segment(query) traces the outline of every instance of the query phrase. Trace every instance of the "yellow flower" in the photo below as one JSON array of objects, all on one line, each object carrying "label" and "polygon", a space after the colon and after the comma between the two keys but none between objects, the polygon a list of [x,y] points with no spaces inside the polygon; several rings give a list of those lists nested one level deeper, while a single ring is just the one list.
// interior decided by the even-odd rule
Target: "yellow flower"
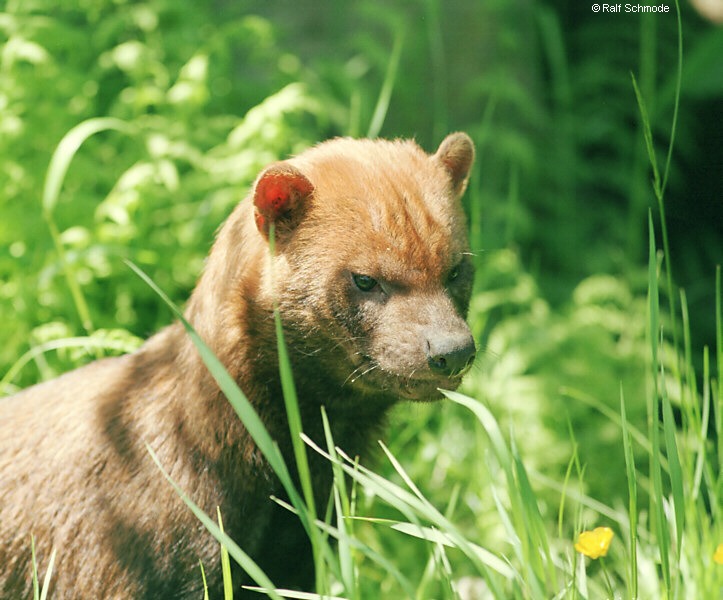
[{"label": "yellow flower", "polygon": [[722,543],[717,546],[717,547],[714,553],[713,558],[714,562],[723,565],[723,543]]},{"label": "yellow flower", "polygon": [[591,531],[584,531],[578,536],[578,541],[575,545],[575,550],[593,559],[606,556],[611,542],[614,535],[613,531],[607,527],[598,527]]}]

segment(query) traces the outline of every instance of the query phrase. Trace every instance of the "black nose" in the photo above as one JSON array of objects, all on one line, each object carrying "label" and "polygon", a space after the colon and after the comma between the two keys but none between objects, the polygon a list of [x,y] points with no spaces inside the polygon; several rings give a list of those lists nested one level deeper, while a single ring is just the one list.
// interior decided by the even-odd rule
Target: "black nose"
[{"label": "black nose", "polygon": [[427,340],[427,348],[428,364],[433,372],[450,377],[462,375],[474,361],[476,350],[475,344],[471,335],[465,331],[464,335],[447,336],[443,335],[435,336]]}]

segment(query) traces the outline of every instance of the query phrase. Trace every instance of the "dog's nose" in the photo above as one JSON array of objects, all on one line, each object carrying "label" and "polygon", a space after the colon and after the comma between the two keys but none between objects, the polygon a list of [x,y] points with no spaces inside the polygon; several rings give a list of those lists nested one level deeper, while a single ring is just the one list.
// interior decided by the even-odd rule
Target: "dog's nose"
[{"label": "dog's nose", "polygon": [[440,335],[427,340],[427,347],[428,365],[434,373],[451,377],[460,376],[469,368],[475,359],[476,351],[474,340],[469,332],[463,334],[446,336]]}]

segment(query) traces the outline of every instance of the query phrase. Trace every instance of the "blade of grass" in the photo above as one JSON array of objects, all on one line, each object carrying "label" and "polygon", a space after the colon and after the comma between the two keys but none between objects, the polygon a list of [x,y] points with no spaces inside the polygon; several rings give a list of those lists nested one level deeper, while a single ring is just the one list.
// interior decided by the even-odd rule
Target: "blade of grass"
[{"label": "blade of grass", "polygon": [[623,387],[621,382],[620,387],[620,408],[624,454],[628,487],[629,504],[628,508],[629,518],[629,547],[630,551],[629,574],[629,597],[635,600],[638,596],[637,540],[637,523],[638,519],[637,498],[637,485],[634,455],[632,447],[632,441],[628,427]]},{"label": "blade of grass", "polygon": [[567,423],[572,449],[571,456],[567,466],[561,489],[560,500],[558,508],[558,513],[557,532],[559,537],[563,538],[563,526],[568,485],[572,474],[573,468],[575,468],[579,478],[582,470],[579,459],[579,447],[575,437],[572,423],[568,414]]},{"label": "blade of grass", "polygon": [[424,5],[427,24],[427,37],[432,67],[431,71],[433,103],[433,139],[442,139],[448,129],[447,89],[443,32],[440,14],[440,0],[425,0]]},{"label": "blade of grass", "polygon": [[52,214],[58,201],[63,182],[73,158],[81,146],[87,139],[100,132],[111,130],[131,135],[134,131],[132,126],[124,121],[114,118],[91,118],[72,128],[61,140],[51,158],[45,181],[42,198],[42,206],[44,214]]},{"label": "blade of grass", "polygon": [[[674,144],[677,124],[681,88],[683,51],[682,26],[680,11],[678,0],[675,0],[677,22],[678,46],[678,56],[673,117],[671,127],[671,133],[662,180],[658,168],[649,118],[645,103],[634,76],[632,75],[633,85],[643,124],[644,137],[650,163],[653,170],[653,188],[657,201],[661,223],[661,228],[665,261],[666,283],[674,347],[678,349],[676,299],[674,292],[670,247],[669,243],[664,198],[664,193],[667,183]],[[674,374],[677,381],[681,381],[679,376],[680,368],[678,355],[674,364],[677,370]]]},{"label": "blade of grass", "polygon": [[641,116],[643,127],[643,134],[649,160],[653,174],[653,186],[656,197],[660,197],[661,191],[661,184],[653,142],[651,127],[646,105],[644,101],[636,79],[634,74],[631,73],[633,87]]},{"label": "blade of grass", "polygon": [[43,581],[42,589],[39,585],[39,580],[34,536],[31,533],[31,551],[32,573],[33,595],[33,600],[46,600],[49,592],[56,554],[56,549],[54,548],[51,553]]},{"label": "blade of grass", "polygon": [[[485,246],[487,238],[486,233],[482,228],[485,222],[484,215],[488,214],[489,208],[485,204],[485,198],[482,194],[480,186],[474,185],[469,187],[465,195],[467,199],[467,207],[469,211],[469,217],[470,228],[469,239],[471,248],[476,252],[481,252]],[[492,139],[493,120],[497,103],[497,94],[493,91],[485,107],[481,120],[480,133],[476,136],[477,148],[477,156],[472,168],[472,179],[478,182],[482,170],[483,158],[483,152],[489,139]]]},{"label": "blade of grass", "polygon": [[589,598],[589,594],[587,584],[587,576],[585,558],[583,554],[576,554],[578,560],[575,579],[576,585],[576,589],[580,594],[583,600],[587,600]]},{"label": "blade of grass", "polygon": [[348,600],[345,598],[336,596],[322,595],[315,593],[301,592],[292,590],[282,589],[273,590],[263,587],[243,586],[244,589],[256,592],[259,592],[259,597],[263,594],[268,594],[274,590],[281,598],[296,600]]},{"label": "blade of grass", "polygon": [[685,367],[684,372],[687,394],[682,395],[681,402],[683,411],[693,427],[697,428],[700,424],[700,407],[698,401],[697,381],[692,356],[691,327],[686,293],[682,288],[680,291],[681,312],[683,332],[683,358]]},{"label": "blade of grass", "polygon": [[53,549],[50,556],[47,569],[44,577],[42,589],[40,595],[40,600],[46,600],[48,595],[51,583],[51,579],[57,550]]},{"label": "blade of grass", "polygon": [[[336,526],[339,533],[338,542],[338,551],[341,580],[348,592],[352,592],[352,597],[358,597],[359,592],[355,574],[352,547],[349,540],[353,535],[350,517],[352,516],[352,508],[347,491],[346,481],[343,471],[336,461],[332,464],[333,480],[333,497],[336,514]],[[337,459],[333,438],[326,411],[322,405],[321,412],[327,450],[329,454]]]},{"label": "blade of grass", "polygon": [[155,463],[163,475],[183,501],[219,543],[226,547],[228,552],[235,560],[257,584],[268,590],[268,594],[276,600],[280,600],[281,596],[274,591],[275,587],[271,581],[253,560],[204,512],[178,485],[165,470],[158,457],[150,446],[146,444],[146,448]]},{"label": "blade of grass", "polygon": [[[354,537],[349,537],[348,541],[351,547],[360,552],[367,558],[382,568],[384,572],[395,578],[410,599],[415,598],[416,594],[410,581],[405,577],[401,573],[392,561],[388,559]],[[342,535],[338,529],[328,523],[318,520],[316,524],[321,530],[335,539],[340,540]],[[372,523],[385,523],[395,522],[385,519],[376,519],[364,517],[350,517],[348,521],[362,521]],[[275,498],[275,500],[278,504],[290,511],[296,513],[295,509],[287,503]]]},{"label": "blade of grass", "polygon": [[658,379],[659,375],[659,359],[658,355],[659,333],[659,304],[657,270],[657,256],[652,216],[649,212],[649,258],[648,281],[649,323],[649,339],[652,361],[652,384],[649,423],[650,430],[649,435],[652,448],[650,469],[653,481],[653,492],[651,496],[651,512],[654,516],[656,533],[661,562],[661,566],[667,597],[672,598],[670,563],[669,560],[670,542],[664,506],[660,457],[659,416],[660,412]]},{"label": "blade of grass", "polygon": [[87,333],[91,333],[94,329],[87,303],[78,283],[73,266],[68,260],[53,213],[58,201],[64,180],[71,162],[79,149],[88,138],[100,132],[111,130],[127,134],[132,133],[133,129],[129,124],[121,120],[113,118],[94,118],[82,122],[70,130],[59,143],[51,158],[45,180],[42,197],[42,213],[48,225],[54,245],[60,261],[66,281],[83,328]]},{"label": "blade of grass", "polygon": [[[683,533],[685,524],[685,500],[683,478],[676,438],[676,426],[669,397],[664,385],[661,384],[663,417],[663,431],[667,458],[669,466],[669,474],[672,492],[675,518],[676,546],[676,557],[680,560]],[[661,365],[661,378],[664,382],[664,370]]]},{"label": "blade of grass", "polygon": [[406,472],[401,464],[384,443],[380,441],[379,443],[383,451],[395,470],[400,476],[402,480],[412,492],[419,500],[422,503],[431,510],[436,510],[428,500],[424,496],[408,474]]},{"label": "blade of grass", "polygon": [[[224,595],[224,600],[233,600],[233,587],[230,563],[228,550],[224,544],[221,544],[221,560]],[[220,531],[225,534],[220,507],[217,506],[217,518]]]},{"label": "blade of grass", "polygon": [[[303,427],[298,402],[298,398],[293,378],[292,370],[284,335],[282,323],[277,301],[275,298],[273,304],[275,327],[278,351],[279,370],[287,417],[294,455],[305,501],[312,521],[316,519],[316,508],[306,448],[301,438]],[[275,228],[273,222],[270,228],[269,235],[270,255],[275,257]],[[272,267],[271,271],[272,289],[274,289],[274,271]]]},{"label": "blade of grass", "polygon": [[496,580],[492,578],[490,570],[491,565],[487,565],[452,523],[426,501],[422,501],[414,494],[386,479],[354,461],[337,447],[336,452],[342,460],[336,459],[317,446],[312,440],[304,436],[307,444],[318,453],[331,461],[339,460],[338,464],[352,479],[357,481],[363,488],[376,495],[401,513],[413,525],[421,530],[420,518],[426,520],[447,533],[458,547],[473,563],[485,579],[494,598],[505,598]]},{"label": "blade of grass", "polygon": [[[515,555],[524,572],[528,575],[528,580],[532,583],[535,595],[542,596],[542,591],[536,579],[531,572],[529,563],[524,558],[522,542],[520,537],[514,527],[508,511],[503,504],[498,492],[495,486],[491,486],[490,489],[497,512],[506,534],[506,541],[511,544]],[[516,572],[516,576],[521,585],[525,585],[525,580],[520,572]]]},{"label": "blade of grass", "polygon": [[35,540],[33,535],[31,533],[31,552],[32,572],[33,594],[33,600],[39,600],[40,594],[39,580],[38,577],[37,562],[35,546]]},{"label": "blade of grass", "polygon": [[530,484],[525,468],[513,444],[510,451],[496,421],[489,410],[480,403],[456,392],[442,391],[446,396],[453,401],[464,406],[473,412],[487,433],[498,461],[506,476],[512,517],[515,524],[515,530],[519,532],[525,564],[532,567],[531,575],[527,582],[535,597],[548,597],[541,592],[546,581],[553,590],[557,588],[556,574],[553,565],[548,541],[535,495]]},{"label": "blade of grass", "polygon": [[[572,488],[568,487],[566,491],[568,498],[583,506],[590,508],[599,514],[618,523],[625,523],[627,519],[626,515],[620,511],[616,510],[597,500],[587,495]],[[562,494],[563,490],[563,485],[553,478],[544,475],[536,470],[529,469],[529,478],[537,483]]]},{"label": "blade of grass", "polygon": [[661,196],[664,192],[667,184],[674,145],[679,111],[679,107],[681,92],[683,61],[683,44],[682,21],[680,10],[679,0],[674,0],[676,11],[677,33],[677,57],[676,78],[673,113],[670,138],[661,188]]},{"label": "blade of grass", "polygon": [[203,584],[204,592],[204,599],[202,600],[209,600],[208,588],[207,583],[205,572],[203,565],[203,564],[200,560],[199,562],[199,566],[201,571],[201,575]]},{"label": "blade of grass", "polygon": [[[535,578],[539,578],[540,586],[544,579],[543,568],[540,556],[540,546],[536,546],[533,540],[534,536],[531,532],[531,527],[529,523],[531,506],[527,503],[530,497],[521,491],[520,474],[515,457],[509,449],[505,440],[493,415],[483,404],[459,393],[442,390],[445,396],[451,400],[471,410],[484,429],[491,443],[494,454],[505,475],[511,507],[511,513],[515,528],[519,532],[525,558],[525,564],[533,567]],[[533,589],[537,588],[537,584],[531,584]]]},{"label": "blade of grass", "polygon": [[517,489],[525,509],[524,513],[529,527],[526,531],[531,541],[533,564],[539,564],[537,575],[542,582],[547,581],[547,589],[558,589],[557,579],[551,555],[549,543],[535,494],[530,483],[526,470],[513,440],[511,445],[515,466],[517,485]]},{"label": "blade of grass", "polygon": [[[322,539],[319,531],[314,525],[317,514],[314,492],[305,444],[302,439],[303,427],[291,365],[283,331],[283,327],[277,300],[274,296],[273,307],[280,377],[288,424],[296,466],[306,506],[302,512],[301,506],[296,506],[304,515],[304,520],[307,524],[307,532],[310,538],[314,559],[317,590],[322,590],[327,580],[325,574],[326,568],[323,558],[325,550],[331,555]],[[271,223],[269,235],[270,256],[275,257],[275,224]],[[272,289],[275,289],[274,282],[274,272],[272,259],[271,277]]]},{"label": "blade of grass", "polygon": [[[439,563],[438,558],[438,552],[435,550],[441,546],[437,544],[428,555],[425,567],[422,571],[422,575],[417,585],[416,594],[416,599],[419,600],[430,597],[433,593],[430,588],[437,579]],[[430,541],[430,545],[435,543]]]},{"label": "blade of grass", "polygon": [[[403,468],[401,464],[386,446],[380,442],[381,447],[392,464],[395,470],[419,501],[424,505],[428,512],[436,517],[435,521],[446,531],[452,529],[451,522],[445,517],[428,501]],[[499,573],[504,574],[509,578],[513,575],[508,571],[499,571],[500,560],[491,553],[465,540],[465,543],[476,552],[480,556],[484,563],[490,566]],[[455,547],[459,547],[458,543],[462,535],[451,535],[448,539],[457,541],[457,543],[449,543]],[[440,538],[431,539],[429,538],[423,538],[439,543]],[[418,531],[424,531],[428,528],[422,528],[415,526]],[[487,560],[491,558],[496,559],[491,563]],[[492,567],[492,563],[497,566]]]},{"label": "blade of grass", "polygon": [[128,266],[161,297],[182,324],[205,364],[241,420],[257,446],[279,478],[293,505],[297,508],[301,507],[299,517],[308,532],[309,524],[303,501],[294,486],[291,477],[280,450],[269,434],[255,410],[223,365],[182,314],[180,310],[156,284],[138,267],[129,261],[125,261]]},{"label": "blade of grass", "polygon": [[398,68],[404,43],[405,31],[402,26],[398,31],[395,39],[384,80],[367,133],[367,137],[374,138],[378,136],[385,120],[396,80]]},{"label": "blade of grass", "polygon": [[[562,387],[560,391],[562,395],[574,400],[582,402],[596,410],[606,417],[618,427],[622,426],[620,415],[599,400],[581,391],[566,387]],[[631,435],[633,440],[638,444],[649,454],[653,451],[648,437],[639,429],[628,423],[628,430]],[[661,464],[664,470],[667,470],[667,463],[663,460]]]},{"label": "blade of grass", "polygon": [[100,339],[90,336],[76,336],[78,337],[65,338],[57,340],[52,340],[33,347],[16,360],[0,380],[0,392],[7,387],[26,365],[38,356],[50,351],[67,348],[92,348],[125,352],[131,352],[137,349],[137,346],[132,345],[124,340]]},{"label": "blade of grass", "polygon": [[[458,544],[453,537],[436,528],[428,527],[421,527],[413,523],[395,522],[389,526],[394,530],[409,536],[440,544],[448,547],[459,548]],[[515,574],[514,568],[507,562],[481,546],[468,542],[470,547],[479,557],[483,561],[492,569],[508,579],[512,579]]]},{"label": "blade of grass", "polygon": [[[411,495],[406,489],[400,487],[361,465],[357,465],[357,470],[355,475],[359,477],[360,483],[367,488],[370,484],[376,493],[381,493],[387,502],[407,517],[410,521],[410,525],[422,531],[421,519],[439,523],[436,518],[442,515],[424,498],[420,498],[413,488]],[[408,481],[408,476],[395,459],[392,464],[401,471],[402,479]],[[349,467],[345,466],[346,474],[351,474]],[[343,453],[338,449],[336,450],[344,457]],[[347,463],[351,460],[347,457]]]},{"label": "blade of grass", "polygon": [[718,465],[723,465],[723,311],[721,305],[722,301],[721,282],[721,268],[719,264],[716,271],[716,312],[717,378],[718,386],[717,401],[714,405],[715,421],[715,427],[718,443]]},{"label": "blade of grass", "polygon": [[[454,587],[452,582],[453,572],[452,567],[445,548],[442,544],[436,544],[432,556],[434,559],[434,570],[437,580],[442,584],[443,588],[442,597],[447,600],[456,599],[457,595],[454,591]],[[421,597],[428,597],[429,593]]]},{"label": "blade of grass", "polygon": [[484,405],[458,392],[454,392],[445,390],[441,390],[444,395],[454,402],[463,406],[473,412],[476,418],[482,425],[490,440],[495,455],[508,478],[508,483],[514,485],[513,466],[512,457],[505,440],[493,415]]},{"label": "blade of grass", "polygon": [[708,429],[709,425],[711,401],[710,394],[710,360],[708,347],[705,347],[703,357],[703,383],[702,412],[700,422],[697,433],[697,447],[695,467],[691,489],[691,497],[695,501],[699,498],[704,469],[706,465],[707,459]]}]

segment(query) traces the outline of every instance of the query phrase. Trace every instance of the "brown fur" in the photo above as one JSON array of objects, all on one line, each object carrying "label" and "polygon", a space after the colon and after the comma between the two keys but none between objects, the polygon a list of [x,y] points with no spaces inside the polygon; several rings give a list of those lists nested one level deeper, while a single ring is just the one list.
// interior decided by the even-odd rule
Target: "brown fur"
[{"label": "brown fur", "polygon": [[[421,400],[439,398],[438,387],[455,388],[475,349],[464,319],[469,299],[472,275],[460,200],[475,152],[466,134],[452,134],[431,157],[410,141],[332,140],[262,173],[251,196],[236,208],[221,231],[185,314],[237,381],[280,446],[288,465],[294,464],[278,374],[271,300],[278,298],[293,365],[304,429],[314,439],[322,440],[319,407],[326,406],[335,441],[350,454],[363,454],[382,426],[386,410],[400,397]],[[198,562],[203,561],[214,597],[220,597],[219,546],[176,495],[151,460],[144,444],[153,448],[172,478],[210,515],[220,506],[227,532],[282,586],[309,586],[314,582],[307,541],[295,518],[270,502],[269,495],[284,495],[270,469],[177,322],[156,335],[134,354],[101,360],[0,401],[0,598],[28,598],[31,590],[30,536],[34,534],[41,578],[53,547],[58,551],[50,597],[57,599],[84,598],[200,598],[202,586]],[[313,457],[311,467],[320,504],[324,506],[330,487],[329,465]],[[361,291],[354,275],[366,275],[380,282],[372,291]],[[276,226],[277,254],[271,259],[267,238],[271,222]]]}]

